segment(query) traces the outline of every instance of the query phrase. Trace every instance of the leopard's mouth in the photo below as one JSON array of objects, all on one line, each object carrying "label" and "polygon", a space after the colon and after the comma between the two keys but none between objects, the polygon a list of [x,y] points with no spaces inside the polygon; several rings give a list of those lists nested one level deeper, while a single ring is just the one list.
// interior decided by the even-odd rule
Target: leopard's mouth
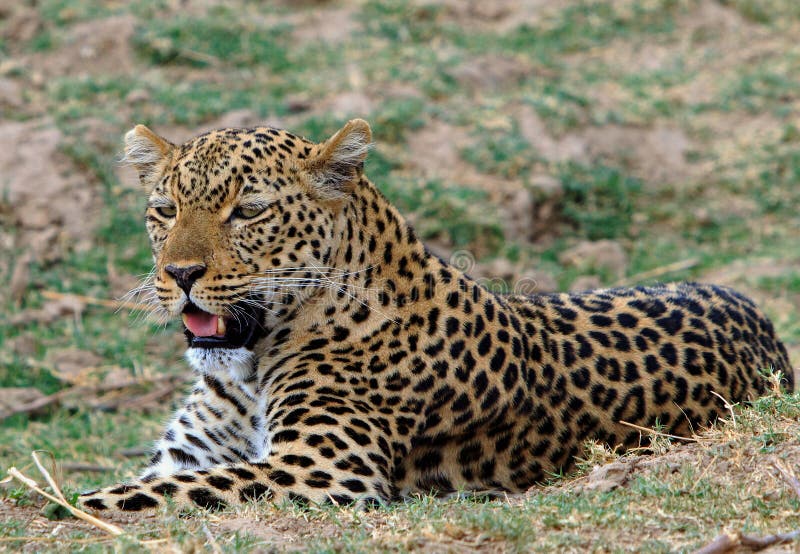
[{"label": "leopard's mouth", "polygon": [[255,343],[263,333],[263,321],[264,309],[249,303],[238,303],[232,306],[230,310],[236,316],[222,316],[204,311],[190,301],[183,309],[182,318],[184,325],[184,331],[189,347],[198,348],[236,348],[245,347],[251,350]]}]

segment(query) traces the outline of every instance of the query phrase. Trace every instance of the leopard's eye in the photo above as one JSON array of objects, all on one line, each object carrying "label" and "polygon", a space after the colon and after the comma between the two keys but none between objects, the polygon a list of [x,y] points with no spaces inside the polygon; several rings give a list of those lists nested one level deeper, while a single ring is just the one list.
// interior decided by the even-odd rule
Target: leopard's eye
[{"label": "leopard's eye", "polygon": [[177,208],[173,204],[168,206],[159,206],[155,208],[156,212],[162,217],[170,219],[175,217],[177,213]]},{"label": "leopard's eye", "polygon": [[230,219],[236,218],[243,219],[252,219],[263,213],[265,210],[265,208],[257,206],[247,207],[249,206],[237,206],[231,213]]}]

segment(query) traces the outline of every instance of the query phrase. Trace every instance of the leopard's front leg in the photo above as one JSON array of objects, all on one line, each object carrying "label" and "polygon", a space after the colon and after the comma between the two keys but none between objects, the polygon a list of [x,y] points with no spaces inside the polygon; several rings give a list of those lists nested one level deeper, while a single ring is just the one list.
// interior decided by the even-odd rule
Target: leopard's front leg
[{"label": "leopard's front leg", "polygon": [[352,427],[346,418],[341,425],[334,422],[330,415],[321,411],[315,413],[305,408],[297,408],[303,414],[294,426],[279,425],[273,430],[271,452],[262,463],[243,462],[199,470],[179,471],[167,476],[148,477],[123,486],[111,487],[82,496],[81,504],[98,510],[111,509],[134,511],[156,508],[165,504],[168,497],[179,506],[219,509],[261,498],[279,502],[287,499],[304,502],[367,505],[389,501],[394,491],[390,481],[391,443],[377,428],[368,433],[362,428]]},{"label": "leopard's front leg", "polygon": [[142,478],[162,477],[186,469],[204,469],[227,463],[231,464],[243,461],[260,461],[266,454],[264,414],[265,399],[256,396],[242,384],[231,379],[206,374],[200,377],[189,396],[167,426],[161,439],[157,442],[149,465],[141,474]]},{"label": "leopard's front leg", "polygon": [[185,470],[202,470],[226,464],[261,461],[267,455],[266,431],[263,413],[266,399],[254,395],[240,382],[221,376],[214,376],[206,374],[199,378],[190,394],[167,426],[161,439],[156,443],[153,456],[136,483],[123,483],[83,495],[87,498],[104,491],[114,491],[118,493],[137,490],[138,483],[151,482],[156,478],[163,478]]},{"label": "leopard's front leg", "polygon": [[142,473],[142,478],[168,475],[183,469],[204,469],[227,463],[236,463],[240,461],[258,461],[266,455],[265,433],[263,411],[264,400],[254,395],[243,385],[229,378],[225,379],[211,375],[204,375],[199,378],[183,406],[175,415],[168,425],[162,437],[157,443],[149,465]]}]

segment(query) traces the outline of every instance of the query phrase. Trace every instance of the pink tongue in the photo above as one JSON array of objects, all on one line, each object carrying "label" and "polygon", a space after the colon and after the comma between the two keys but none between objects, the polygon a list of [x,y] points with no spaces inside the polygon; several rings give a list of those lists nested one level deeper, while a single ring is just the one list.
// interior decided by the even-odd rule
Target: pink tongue
[{"label": "pink tongue", "polygon": [[217,332],[217,320],[219,316],[205,312],[197,311],[199,312],[187,313],[184,314],[184,323],[191,333],[198,337],[205,337],[214,336]]}]

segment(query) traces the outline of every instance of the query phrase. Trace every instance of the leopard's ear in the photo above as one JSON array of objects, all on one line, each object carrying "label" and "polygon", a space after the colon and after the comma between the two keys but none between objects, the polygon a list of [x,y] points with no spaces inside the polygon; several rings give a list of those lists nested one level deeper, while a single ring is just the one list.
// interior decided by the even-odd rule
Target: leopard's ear
[{"label": "leopard's ear", "polygon": [[133,166],[137,171],[141,183],[148,191],[152,188],[164,169],[167,162],[171,159],[175,145],[155,133],[146,126],[139,124],[125,134],[125,156],[123,161]]},{"label": "leopard's ear", "polygon": [[325,200],[335,200],[343,198],[352,191],[362,174],[365,159],[371,144],[372,133],[369,124],[361,119],[353,119],[320,146],[318,153],[310,158],[305,163],[305,169],[310,173],[313,187],[318,196]]}]

